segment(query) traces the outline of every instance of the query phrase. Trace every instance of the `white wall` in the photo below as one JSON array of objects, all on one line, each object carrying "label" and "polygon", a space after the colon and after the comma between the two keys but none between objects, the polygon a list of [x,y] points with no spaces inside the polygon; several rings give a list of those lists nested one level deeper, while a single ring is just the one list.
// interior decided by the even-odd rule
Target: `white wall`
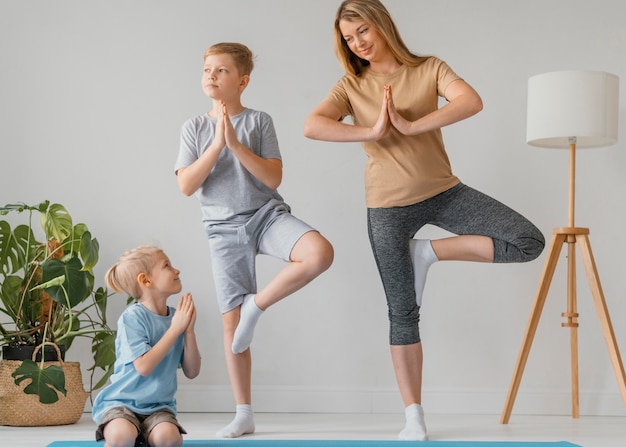
[{"label": "white wall", "polygon": [[[203,50],[213,42],[235,40],[248,44],[257,56],[257,65],[243,99],[246,106],[267,111],[274,117],[284,158],[285,174],[280,190],[298,216],[318,227],[336,246],[334,267],[308,287],[270,310],[259,323],[254,344],[254,395],[256,411],[402,411],[388,354],[386,306],[367,240],[362,180],[365,157],[358,144],[334,144],[306,140],[302,135],[303,120],[342,74],[332,50],[332,25],[338,0],[198,1],[0,1],[0,9],[0,203],[37,202],[46,199],[64,204],[77,221],[88,223],[101,245],[100,277],[124,250],[143,243],[159,243],[182,273],[185,289],[193,292],[201,317],[197,327],[204,362],[202,375],[194,381],[181,380],[179,403],[181,411],[231,411],[233,407],[222,350],[220,316],[215,302],[207,247],[196,199],[180,195],[173,172],[181,122],[211,107],[200,86]],[[535,0],[520,2],[490,0],[386,0],[407,44],[418,53],[439,55],[480,92],[486,106],[482,114],[443,130],[453,167],[464,182],[507,203],[533,220],[550,240],[552,228],[567,225],[567,151],[536,149],[525,144],[526,79],[535,74],[562,69],[606,70],[626,79],[626,5],[620,0]],[[425,351],[424,404],[430,412],[500,413],[545,258],[545,252],[536,262],[520,265],[441,263],[433,267],[425,293],[421,327]],[[620,94],[620,142],[613,147],[578,152],[576,224],[591,227],[591,241],[618,342],[626,353],[626,245],[624,193],[626,189],[626,86]],[[513,412],[569,414],[569,331],[560,327],[565,304],[564,249]],[[625,412],[582,268],[579,264],[580,358],[581,413],[621,415]],[[262,258],[259,269],[261,284],[281,267],[279,262]],[[125,296],[114,297],[109,317],[115,321],[125,305]],[[69,354],[87,360],[88,350]],[[431,229],[423,234],[438,237],[443,233]]]}]

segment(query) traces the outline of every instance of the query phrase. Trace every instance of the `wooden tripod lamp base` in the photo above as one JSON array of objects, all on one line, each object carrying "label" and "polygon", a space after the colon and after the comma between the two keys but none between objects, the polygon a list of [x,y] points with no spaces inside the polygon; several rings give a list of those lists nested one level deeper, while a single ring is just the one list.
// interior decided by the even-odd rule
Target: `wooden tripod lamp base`
[{"label": "wooden tripod lamp base", "polygon": [[554,229],[548,255],[536,296],[526,328],[522,344],[500,422],[504,425],[508,423],[531,347],[563,244],[568,244],[568,296],[567,311],[561,314],[568,320],[561,325],[570,328],[571,364],[572,386],[572,417],[579,418],[578,369],[578,343],[577,334],[578,324],[577,319],[576,296],[575,245],[578,245],[593,299],[609,354],[624,404],[626,407],[626,376],[603,293],[588,237],[589,233],[589,228],[565,227]]},{"label": "wooden tripod lamp base", "polygon": [[626,407],[626,378],[589,241],[589,229],[576,227],[574,223],[575,199],[575,162],[576,148],[591,148],[611,145],[617,143],[619,83],[619,78],[611,73],[592,71],[559,71],[532,76],[528,82],[527,127],[527,143],[534,146],[549,148],[569,148],[569,213],[568,226],[554,229],[546,262],[528,323],[501,419],[502,424],[508,423],[534,337],[563,244],[568,244],[567,293],[567,311],[561,315],[567,320],[561,325],[570,329],[572,392],[572,416],[576,419],[579,415],[578,375],[578,315],[576,297],[576,244],[579,248],[589,285],[624,404]]}]

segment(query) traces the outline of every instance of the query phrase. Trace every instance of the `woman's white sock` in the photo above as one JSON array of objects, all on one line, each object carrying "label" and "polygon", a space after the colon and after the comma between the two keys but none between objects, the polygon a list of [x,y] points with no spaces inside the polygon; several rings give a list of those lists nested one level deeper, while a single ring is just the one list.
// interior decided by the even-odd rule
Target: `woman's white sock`
[{"label": "woman's white sock", "polygon": [[418,306],[421,306],[422,302],[422,296],[425,285],[427,274],[430,266],[439,260],[438,259],[429,240],[417,239],[412,239],[409,246],[413,265],[414,275],[414,284],[416,295],[416,301]]},{"label": "woman's white sock", "polygon": [[399,439],[413,441],[424,441],[428,440],[427,431],[424,418],[424,414],[422,406],[418,404],[412,404],[405,408],[406,423],[405,428],[399,433]]}]

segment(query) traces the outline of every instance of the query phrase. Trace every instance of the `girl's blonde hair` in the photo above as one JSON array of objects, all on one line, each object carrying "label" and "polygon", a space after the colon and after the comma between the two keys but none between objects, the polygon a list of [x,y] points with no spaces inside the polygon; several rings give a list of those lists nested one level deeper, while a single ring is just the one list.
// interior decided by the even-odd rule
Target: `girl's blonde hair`
[{"label": "girl's blonde hair", "polygon": [[254,58],[253,54],[249,48],[241,43],[233,42],[221,42],[211,46],[205,51],[203,60],[206,60],[207,56],[218,54],[227,54],[231,55],[239,72],[240,75],[250,75],[254,67]]},{"label": "girl's blonde hair", "polygon": [[127,251],[122,254],[116,263],[106,272],[105,279],[108,287],[119,293],[124,292],[136,299],[141,298],[141,290],[138,280],[138,276],[142,273],[149,274],[155,266],[156,259],[156,255],[163,251],[159,248],[151,245],[145,245]]},{"label": "girl's blonde hair", "polygon": [[358,21],[363,21],[374,27],[386,42],[395,58],[401,63],[410,66],[419,66],[427,57],[419,56],[412,53],[403,41],[392,18],[383,4],[378,0],[345,0],[341,4],[337,12],[334,25],[335,37],[335,52],[346,73],[355,76],[359,76],[365,67],[369,65],[369,61],[359,58],[349,48],[343,36],[339,26],[342,20],[353,22]]}]

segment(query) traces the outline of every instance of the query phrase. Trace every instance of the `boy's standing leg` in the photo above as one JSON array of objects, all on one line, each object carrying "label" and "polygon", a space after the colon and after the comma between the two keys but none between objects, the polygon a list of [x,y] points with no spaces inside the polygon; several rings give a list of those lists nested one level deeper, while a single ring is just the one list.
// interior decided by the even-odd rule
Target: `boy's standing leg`
[{"label": "boy's standing leg", "polygon": [[224,338],[224,348],[227,367],[236,405],[236,414],[234,420],[228,425],[217,432],[217,436],[221,437],[232,438],[255,432],[255,427],[251,404],[251,353],[249,349],[242,353],[236,355],[232,351],[232,344],[235,331],[239,321],[240,308],[238,307],[222,315]]},{"label": "boy's standing leg", "polygon": [[[248,315],[242,315],[243,306],[240,306],[222,315],[224,330],[224,346],[228,370],[237,408],[234,420],[228,425],[217,432],[217,436],[231,438],[254,432],[255,427],[251,403],[251,355],[249,347],[257,318],[252,318]],[[334,256],[332,245],[317,231],[307,231],[297,241],[291,250],[289,263],[279,272],[277,276],[255,295],[248,296],[254,300],[253,304],[263,311],[272,305],[303,287],[330,267]],[[243,333],[245,339],[242,343],[239,338],[241,352],[234,353],[237,334],[241,337]],[[278,229],[277,225],[274,230]]]}]

